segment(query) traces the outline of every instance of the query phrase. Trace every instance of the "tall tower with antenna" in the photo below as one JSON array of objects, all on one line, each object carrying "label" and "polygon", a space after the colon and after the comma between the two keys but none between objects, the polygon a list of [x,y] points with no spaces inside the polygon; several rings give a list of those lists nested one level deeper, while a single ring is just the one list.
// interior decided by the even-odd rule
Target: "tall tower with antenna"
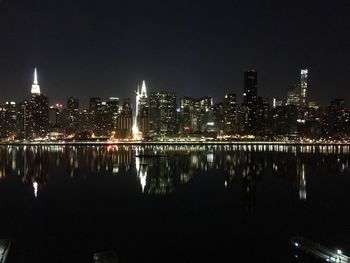
[{"label": "tall tower with antenna", "polygon": [[148,118],[148,102],[147,89],[145,81],[143,81],[141,87],[141,91],[139,86],[137,87],[135,105],[135,111],[133,121],[133,126],[132,130],[134,138],[138,137],[142,137],[143,135],[147,134],[149,129]]},{"label": "tall tower with antenna", "polygon": [[38,94],[38,96],[41,92],[40,91],[40,85],[38,83],[37,69],[35,67],[34,72],[34,78],[33,83],[31,89],[31,94]]}]

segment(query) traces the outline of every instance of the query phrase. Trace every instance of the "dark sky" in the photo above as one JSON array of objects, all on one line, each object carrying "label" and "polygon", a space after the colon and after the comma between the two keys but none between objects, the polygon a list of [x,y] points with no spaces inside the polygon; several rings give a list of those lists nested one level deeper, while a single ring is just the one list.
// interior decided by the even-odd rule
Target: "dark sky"
[{"label": "dark sky", "polygon": [[343,97],[350,103],[350,0],[320,1],[271,1],[255,0],[247,1],[203,0],[199,1],[181,0],[138,1],[78,0],[0,0],[0,102],[10,99],[17,101],[29,97],[33,68],[37,65],[42,91],[49,96],[52,103],[58,101],[65,102],[67,97],[74,96],[87,101],[88,97],[97,96],[104,98],[111,96],[126,97],[132,96],[138,82],[145,79],[150,90],[175,90],[179,96],[213,96],[215,102],[221,101],[226,92],[236,92],[241,100],[243,85],[243,71],[253,67],[258,70],[258,94],[270,98],[275,96],[284,98],[288,90],[298,81],[300,68],[307,67],[310,72],[309,84],[311,98],[325,104],[335,97]]}]

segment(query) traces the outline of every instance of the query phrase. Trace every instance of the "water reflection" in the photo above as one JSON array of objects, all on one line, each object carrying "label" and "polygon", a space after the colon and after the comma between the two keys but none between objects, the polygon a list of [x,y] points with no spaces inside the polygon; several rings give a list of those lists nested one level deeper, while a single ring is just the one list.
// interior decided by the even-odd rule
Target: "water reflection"
[{"label": "water reflection", "polygon": [[301,200],[307,200],[307,178],[308,170],[320,171],[325,167],[331,168],[334,172],[340,175],[346,175],[350,172],[348,156],[350,146],[292,146],[270,145],[202,145],[140,146],[120,145],[122,146],[36,146],[12,147],[8,146],[0,147],[0,180],[6,180],[7,176],[18,176],[21,182],[31,186],[35,197],[40,196],[40,192],[49,182],[50,170],[59,170],[63,176],[74,177],[80,176],[84,178],[91,176],[113,176],[126,175],[135,176],[138,182],[140,191],[145,194],[156,195],[174,193],[179,186],[186,184],[195,177],[207,174],[222,176],[222,187],[229,192],[234,185],[241,184],[243,202],[248,212],[253,210],[256,205],[256,194],[258,185],[266,174],[279,177],[284,177],[295,183],[296,195]]}]

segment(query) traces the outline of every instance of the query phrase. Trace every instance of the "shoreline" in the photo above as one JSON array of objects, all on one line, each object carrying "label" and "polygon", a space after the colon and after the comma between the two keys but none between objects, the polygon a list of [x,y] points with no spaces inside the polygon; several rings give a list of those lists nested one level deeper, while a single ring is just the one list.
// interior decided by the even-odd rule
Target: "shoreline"
[{"label": "shoreline", "polygon": [[170,145],[225,145],[229,146],[234,145],[269,145],[292,146],[350,146],[350,142],[299,142],[277,141],[190,141],[186,142],[160,141],[131,141],[109,142],[104,141],[100,142],[83,141],[79,142],[75,141],[63,141],[65,142],[57,141],[50,142],[0,142],[0,146],[64,146],[90,146],[88,145],[97,146],[113,146],[134,145],[138,146],[145,145],[161,145],[165,146]]}]

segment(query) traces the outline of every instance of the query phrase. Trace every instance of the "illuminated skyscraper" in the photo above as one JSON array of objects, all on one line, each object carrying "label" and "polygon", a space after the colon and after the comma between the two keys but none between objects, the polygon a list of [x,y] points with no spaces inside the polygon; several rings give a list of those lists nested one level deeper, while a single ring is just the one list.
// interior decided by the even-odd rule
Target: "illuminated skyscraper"
[{"label": "illuminated skyscraper", "polygon": [[40,87],[38,83],[37,69],[35,67],[34,72],[34,78],[31,90],[31,94],[40,94]]},{"label": "illuminated skyscraper", "polygon": [[224,102],[223,107],[224,105],[224,130],[226,134],[229,134],[237,131],[237,111],[236,94],[230,93],[225,95]]},{"label": "illuminated skyscraper", "polygon": [[293,89],[288,92],[287,99],[287,105],[293,105],[297,106],[301,108],[305,108],[307,105],[307,97],[308,77],[308,69],[301,69],[300,78],[300,83],[297,84]]},{"label": "illuminated skyscraper", "polygon": [[250,133],[255,132],[256,128],[257,105],[257,74],[256,70],[252,69],[253,70],[249,70],[244,73],[244,90],[243,95],[244,99],[243,103],[244,111],[244,131]]},{"label": "illuminated skyscraper", "polygon": [[32,116],[30,106],[30,104],[28,100],[24,100],[17,105],[17,138],[21,139],[25,139],[28,138],[31,132],[31,127],[30,125],[32,121]]},{"label": "illuminated skyscraper", "polygon": [[119,114],[120,109],[119,108],[119,98],[117,97],[111,97],[110,97],[108,102],[107,100],[107,110],[109,126],[109,129],[111,132],[116,130],[117,128],[117,122]]},{"label": "illuminated skyscraper", "polygon": [[176,97],[175,93],[171,92],[167,92],[161,91],[163,92],[155,92],[151,93],[150,100],[150,133],[155,136],[161,135],[174,135],[177,131],[177,125],[176,102]]},{"label": "illuminated skyscraper", "polygon": [[48,133],[49,119],[49,102],[48,97],[43,94],[41,94],[40,87],[38,83],[37,71],[35,67],[34,74],[34,78],[31,90],[31,99],[29,103],[30,109],[30,128],[31,132],[25,136],[29,137],[33,137],[44,136]]},{"label": "illuminated skyscraper", "polygon": [[145,81],[142,81],[141,91],[139,90],[139,86],[136,92],[135,109],[135,113],[133,127],[133,135],[136,136],[136,135],[141,132],[143,136],[144,135],[148,134],[149,130],[149,112],[148,101],[147,90]]},{"label": "illuminated skyscraper", "polygon": [[302,107],[306,107],[307,100],[307,96],[308,78],[308,69],[301,69],[300,80],[300,87],[301,91],[300,98],[300,106]]},{"label": "illuminated skyscraper", "polygon": [[139,129],[142,133],[143,135],[147,135],[149,132],[149,104],[146,87],[145,81],[143,81],[141,92],[141,95],[139,101]]},{"label": "illuminated skyscraper", "polygon": [[117,120],[117,136],[123,138],[130,137],[128,136],[132,135],[133,121],[132,108],[129,97],[125,99],[123,99],[121,110],[119,116]]}]

